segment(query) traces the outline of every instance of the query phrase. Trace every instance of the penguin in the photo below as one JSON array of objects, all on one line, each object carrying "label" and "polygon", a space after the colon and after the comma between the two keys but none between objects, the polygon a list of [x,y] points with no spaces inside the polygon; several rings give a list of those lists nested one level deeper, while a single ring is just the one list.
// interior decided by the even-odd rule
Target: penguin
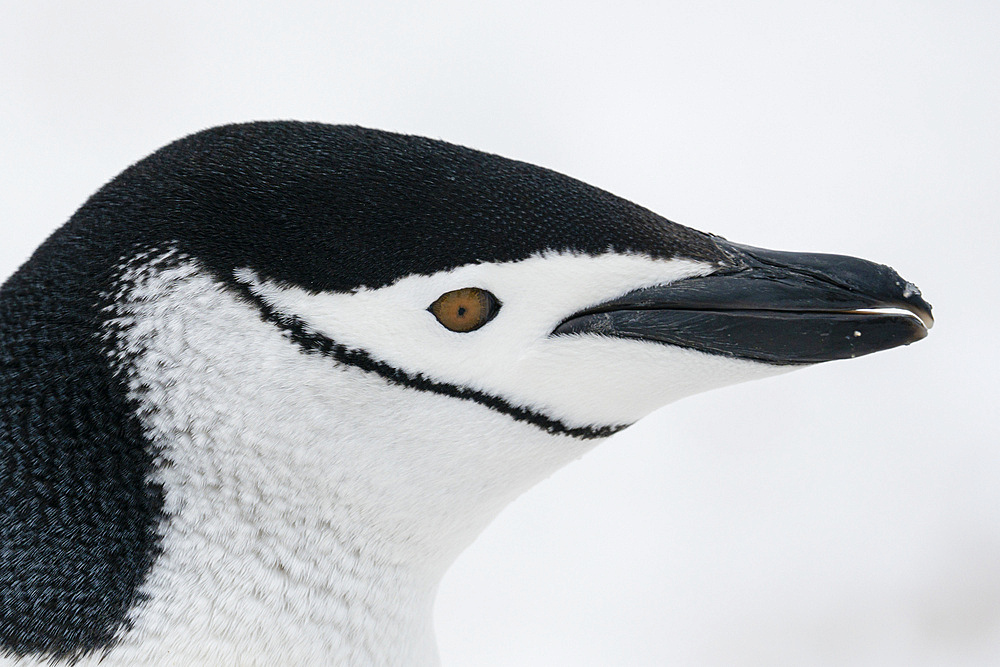
[{"label": "penguin", "polygon": [[437,585],[448,566],[503,507],[529,487],[657,408],[687,395],[831,360],[851,358],[918,341],[934,321],[919,289],[886,266],[846,256],[775,251],[745,246],[677,224],[628,201],[550,170],[436,140],[355,127],[287,121],[224,125],[182,138],[134,164],[98,191],[0,287],[0,665],[435,665],[438,659],[430,617]]}]

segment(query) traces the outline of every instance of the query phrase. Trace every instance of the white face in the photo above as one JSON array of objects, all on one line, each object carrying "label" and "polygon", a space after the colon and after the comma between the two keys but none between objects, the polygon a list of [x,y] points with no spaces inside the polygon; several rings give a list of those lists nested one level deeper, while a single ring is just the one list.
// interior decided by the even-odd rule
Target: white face
[{"label": "white face", "polygon": [[[236,270],[236,278],[281,314],[299,318],[307,328],[413,376],[476,390],[563,422],[571,428],[631,424],[663,404],[700,391],[778,373],[779,367],[718,356],[653,342],[587,335],[550,335],[561,322],[577,312],[637,289],[713,272],[710,264],[681,259],[658,260],[636,255],[607,254],[597,257],[555,253],[510,263],[467,265],[429,276],[411,275],[380,289],[363,288],[351,293],[315,293],[261,279],[250,269]],[[495,295],[502,305],[495,318],[477,330],[462,333],[446,329],[427,308],[445,292],[468,287],[484,289]]]}]

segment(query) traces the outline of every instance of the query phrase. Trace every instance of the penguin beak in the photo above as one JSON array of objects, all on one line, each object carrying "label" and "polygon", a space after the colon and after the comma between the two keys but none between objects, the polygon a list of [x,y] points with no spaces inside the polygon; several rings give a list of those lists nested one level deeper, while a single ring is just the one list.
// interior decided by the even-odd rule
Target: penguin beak
[{"label": "penguin beak", "polygon": [[652,341],[721,355],[780,365],[799,365],[857,357],[924,339],[933,323],[930,306],[921,296],[920,291],[887,266],[852,257],[826,254],[782,252],[737,245],[716,237],[716,242],[733,262],[712,275],[687,279],[667,285],[640,289],[572,315],[556,328],[552,335],[589,334]]}]

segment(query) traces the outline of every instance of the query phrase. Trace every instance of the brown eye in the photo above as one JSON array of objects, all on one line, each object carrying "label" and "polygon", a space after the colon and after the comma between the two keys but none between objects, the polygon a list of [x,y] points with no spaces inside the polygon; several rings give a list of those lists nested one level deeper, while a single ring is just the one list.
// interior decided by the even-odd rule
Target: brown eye
[{"label": "brown eye", "polygon": [[469,287],[447,292],[440,296],[428,309],[442,325],[452,331],[459,332],[468,332],[478,329],[495,317],[501,305],[497,298],[490,292],[482,289]]}]

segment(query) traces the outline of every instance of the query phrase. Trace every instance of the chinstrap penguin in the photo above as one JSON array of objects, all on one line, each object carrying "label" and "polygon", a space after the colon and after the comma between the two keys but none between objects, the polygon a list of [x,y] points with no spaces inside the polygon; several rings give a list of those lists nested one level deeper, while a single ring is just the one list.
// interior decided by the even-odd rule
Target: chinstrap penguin
[{"label": "chinstrap penguin", "polygon": [[430,617],[437,583],[450,563],[509,501],[563,465],[663,404],[697,392],[828,360],[850,358],[924,338],[933,319],[918,289],[885,266],[843,256],[779,252],[744,246],[678,225],[618,197],[542,168],[434,140],[346,126],[291,122],[263,122],[213,128],[179,140],[134,165],[101,189],[0,288],[0,664],[156,665],[239,664],[433,665],[437,658]]}]

